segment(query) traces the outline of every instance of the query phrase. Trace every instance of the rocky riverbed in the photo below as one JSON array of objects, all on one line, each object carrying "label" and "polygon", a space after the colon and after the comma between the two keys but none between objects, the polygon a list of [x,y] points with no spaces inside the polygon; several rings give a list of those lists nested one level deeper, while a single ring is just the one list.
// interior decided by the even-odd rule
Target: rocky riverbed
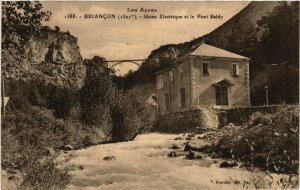
[{"label": "rocky riverbed", "polygon": [[[72,180],[66,189],[152,189],[160,189],[164,190],[175,189],[213,189],[274,188],[283,187],[284,183],[280,179],[286,180],[289,176],[273,174],[268,175],[263,171],[257,168],[252,172],[241,166],[241,165],[230,160],[218,159],[214,159],[203,153],[196,151],[183,151],[187,142],[186,136],[165,134],[152,133],[140,135],[133,141],[99,145],[80,150],[69,152],[74,154],[74,158],[71,160],[72,172],[71,170]],[[291,181],[298,179],[296,175]]]}]

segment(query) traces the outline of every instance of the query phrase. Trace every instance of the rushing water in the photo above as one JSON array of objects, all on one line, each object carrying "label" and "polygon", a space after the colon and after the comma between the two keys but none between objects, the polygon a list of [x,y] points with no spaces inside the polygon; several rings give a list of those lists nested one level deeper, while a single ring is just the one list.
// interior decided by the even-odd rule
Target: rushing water
[{"label": "rushing water", "polygon": [[[169,147],[174,143],[182,147],[181,153],[186,141],[182,140],[174,140],[176,135],[159,134],[154,133],[150,134],[139,135],[134,141],[99,145],[80,150],[74,151],[74,158],[71,162],[74,169],[71,173],[73,178],[67,189],[114,189],[118,190],[122,189],[131,190],[135,189],[140,190],[154,189],[155,190],[169,190],[176,189],[180,190],[215,189],[254,189],[255,187],[264,188],[275,188],[279,179],[279,175],[272,174],[273,180],[262,171],[255,169],[255,172],[251,172],[243,168],[238,167],[234,168],[219,168],[219,164],[225,160],[217,159],[213,159],[205,155],[203,159],[199,160],[188,160],[183,156],[174,158],[170,158],[166,155],[172,151]],[[107,156],[113,156],[117,159],[108,161],[102,159]]]}]

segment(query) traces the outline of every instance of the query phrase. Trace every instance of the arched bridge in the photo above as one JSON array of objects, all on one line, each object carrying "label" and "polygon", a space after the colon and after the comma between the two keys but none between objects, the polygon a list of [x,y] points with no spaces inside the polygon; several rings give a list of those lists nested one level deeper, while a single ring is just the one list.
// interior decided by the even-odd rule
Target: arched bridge
[{"label": "arched bridge", "polygon": [[107,65],[108,68],[112,68],[122,63],[132,63],[136,65],[141,66],[142,64],[146,59],[131,59],[129,60],[108,60],[104,61],[108,64]]}]

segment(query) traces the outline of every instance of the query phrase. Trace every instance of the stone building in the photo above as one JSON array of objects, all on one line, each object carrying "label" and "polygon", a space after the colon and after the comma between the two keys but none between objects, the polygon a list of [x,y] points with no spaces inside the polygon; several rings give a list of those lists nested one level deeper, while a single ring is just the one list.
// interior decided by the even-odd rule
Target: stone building
[{"label": "stone building", "polygon": [[159,114],[166,114],[202,108],[218,108],[245,107],[250,105],[250,93],[249,70],[249,58],[215,47],[206,44],[202,44],[195,50],[185,54],[174,61],[170,67],[161,70],[156,73],[157,88],[158,110]]}]

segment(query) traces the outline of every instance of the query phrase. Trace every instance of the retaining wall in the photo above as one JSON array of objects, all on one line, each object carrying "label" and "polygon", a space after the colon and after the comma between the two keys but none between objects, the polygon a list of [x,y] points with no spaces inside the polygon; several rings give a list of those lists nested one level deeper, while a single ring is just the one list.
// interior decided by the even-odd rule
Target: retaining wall
[{"label": "retaining wall", "polygon": [[295,105],[271,105],[269,106],[257,106],[241,108],[237,108],[222,110],[218,110],[218,114],[219,126],[221,127],[229,123],[233,123],[235,125],[243,125],[247,123],[253,113],[258,112],[264,113],[271,114],[275,113],[278,109],[286,107],[290,107],[294,109]]},{"label": "retaining wall", "polygon": [[271,114],[276,112],[279,109],[285,107],[290,107],[294,109],[295,105],[276,105],[272,106],[260,106],[254,107],[236,108],[220,110],[209,109],[203,108],[181,112],[158,116],[156,121],[153,127],[152,131],[157,132],[178,133],[197,132],[201,133],[204,129],[215,128],[219,128],[224,126],[230,123],[241,126],[246,124],[250,118],[251,115],[256,112],[267,113]]}]

